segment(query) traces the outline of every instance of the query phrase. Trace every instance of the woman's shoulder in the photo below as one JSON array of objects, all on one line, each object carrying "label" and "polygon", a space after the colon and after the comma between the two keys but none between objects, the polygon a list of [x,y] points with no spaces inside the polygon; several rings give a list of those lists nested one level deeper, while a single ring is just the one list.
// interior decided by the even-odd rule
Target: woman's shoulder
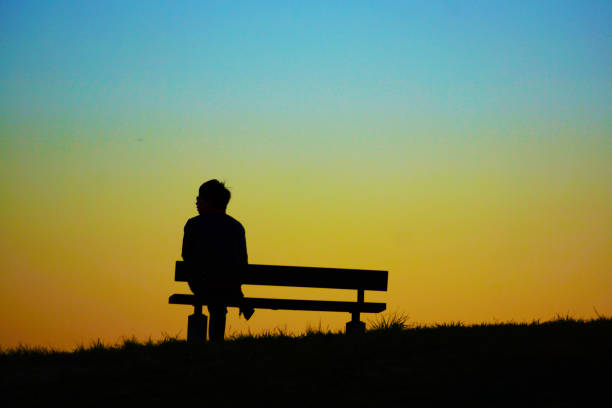
[{"label": "woman's shoulder", "polygon": [[206,227],[211,228],[226,228],[242,232],[244,232],[244,227],[240,222],[228,214],[209,213],[207,214],[202,214],[188,219],[185,225],[185,229]]},{"label": "woman's shoulder", "polygon": [[226,217],[227,222],[235,228],[244,232],[244,228],[242,224],[237,220],[231,216],[227,214],[224,214]]}]

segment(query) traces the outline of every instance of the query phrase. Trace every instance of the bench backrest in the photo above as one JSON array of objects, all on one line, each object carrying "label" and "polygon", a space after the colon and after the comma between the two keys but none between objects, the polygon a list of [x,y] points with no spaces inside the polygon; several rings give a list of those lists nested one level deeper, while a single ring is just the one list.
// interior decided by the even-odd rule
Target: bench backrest
[{"label": "bench backrest", "polygon": [[[383,291],[387,291],[388,272],[379,270],[348,269],[269,265],[247,264],[241,274],[241,284],[279,286],[308,287],[342,289],[355,289]],[[187,281],[195,272],[193,266],[183,261],[176,261],[175,281]]]}]

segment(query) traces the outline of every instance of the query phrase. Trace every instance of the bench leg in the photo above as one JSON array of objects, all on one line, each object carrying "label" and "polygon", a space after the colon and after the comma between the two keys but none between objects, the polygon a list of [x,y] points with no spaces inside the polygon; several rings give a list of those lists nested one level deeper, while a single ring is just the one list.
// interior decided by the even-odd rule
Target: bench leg
[{"label": "bench leg", "polygon": [[360,321],[360,313],[352,313],[352,320],[346,323],[346,334],[361,334],[365,333],[366,326],[365,323]]},{"label": "bench leg", "polygon": [[187,341],[189,343],[201,343],[206,341],[207,333],[207,329],[208,317],[202,314],[202,305],[195,305],[193,314],[188,316]]}]

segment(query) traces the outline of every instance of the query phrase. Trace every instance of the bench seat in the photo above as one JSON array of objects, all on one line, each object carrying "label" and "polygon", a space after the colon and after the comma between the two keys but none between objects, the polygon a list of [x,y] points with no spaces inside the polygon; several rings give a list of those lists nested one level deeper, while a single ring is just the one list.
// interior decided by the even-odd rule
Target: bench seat
[{"label": "bench seat", "polygon": [[[289,310],[320,311],[356,313],[354,312],[369,313],[379,313],[386,309],[386,303],[361,302],[308,300],[288,299],[256,298],[244,298],[245,303],[256,309]],[[169,304],[196,305],[207,305],[207,300],[203,299],[191,294],[172,294],[169,300]],[[238,303],[229,302],[226,306],[235,307],[239,307]]]}]

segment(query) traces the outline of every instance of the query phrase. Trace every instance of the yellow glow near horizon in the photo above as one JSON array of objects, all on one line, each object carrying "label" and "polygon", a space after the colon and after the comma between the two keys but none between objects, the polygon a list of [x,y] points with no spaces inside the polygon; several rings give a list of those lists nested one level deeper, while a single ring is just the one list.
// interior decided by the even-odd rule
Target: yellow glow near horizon
[{"label": "yellow glow near horizon", "polygon": [[[611,202],[605,178],[588,185],[591,169],[557,180],[549,175],[563,173],[566,162],[548,162],[546,172],[539,172],[534,161],[525,162],[531,169],[492,166],[486,171],[469,163],[447,163],[448,168],[416,167],[388,155],[392,163],[374,155],[357,163],[331,162],[311,169],[281,157],[263,161],[235,158],[235,163],[245,160],[226,178],[234,194],[228,211],[245,225],[251,263],[382,269],[390,270],[388,293],[366,293],[366,299],[388,302],[388,310],[407,314],[415,322],[518,320],[547,319],[559,314],[586,317],[612,312],[610,292]],[[196,212],[193,201],[199,184],[207,178],[222,177],[223,163],[199,163],[190,157],[187,148],[179,155],[176,146],[157,143],[145,153],[84,145],[46,152],[49,147],[43,143],[11,154],[5,167],[17,177],[2,180],[8,200],[3,201],[2,274],[2,347],[24,343],[70,348],[98,337],[110,343],[134,335],[140,338],[158,337],[163,333],[184,335],[188,307],[167,305],[169,294],[189,291],[185,284],[173,282],[173,262],[179,258],[183,223]],[[228,333],[269,330],[279,327],[298,332],[309,326],[338,329],[349,319],[344,314],[330,313],[258,311],[249,323],[230,313]],[[249,295],[353,299],[353,292],[245,287]],[[414,171],[386,173],[392,167]]]}]

